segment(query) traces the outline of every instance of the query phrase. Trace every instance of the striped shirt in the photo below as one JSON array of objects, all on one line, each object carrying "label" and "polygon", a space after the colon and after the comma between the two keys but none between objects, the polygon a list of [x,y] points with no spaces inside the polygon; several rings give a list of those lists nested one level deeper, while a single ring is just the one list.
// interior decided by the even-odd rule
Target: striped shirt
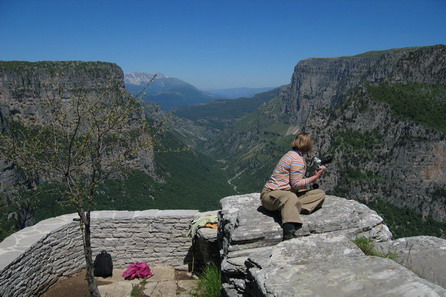
[{"label": "striped shirt", "polygon": [[306,189],[308,185],[308,179],[304,177],[306,170],[306,163],[301,153],[298,151],[291,150],[284,155],[280,160],[274,169],[272,175],[264,187],[273,190],[281,190],[297,192],[300,189]]}]

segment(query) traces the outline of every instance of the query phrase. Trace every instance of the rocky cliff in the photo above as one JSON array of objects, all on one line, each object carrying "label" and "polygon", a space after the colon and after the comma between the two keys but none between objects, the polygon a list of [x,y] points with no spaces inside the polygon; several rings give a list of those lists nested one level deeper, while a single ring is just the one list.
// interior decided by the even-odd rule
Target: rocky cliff
[{"label": "rocky cliff", "polygon": [[[286,151],[293,134],[300,131],[313,133],[316,143],[316,155],[333,155],[335,160],[320,183],[330,193],[367,202],[378,198],[395,205],[409,208],[425,217],[446,222],[446,123],[444,117],[446,110],[446,46],[437,46],[396,49],[382,52],[372,52],[350,57],[328,58],[311,58],[297,63],[291,82],[276,98],[265,104],[254,113],[242,118],[230,129],[224,132],[209,149],[212,153],[220,155],[230,163],[235,177],[233,181],[243,191],[260,190],[280,155]],[[232,163],[227,152],[232,152]]]},{"label": "rocky cliff", "polygon": [[[6,133],[8,129],[8,119],[13,115],[19,115],[27,124],[32,125],[38,123],[45,125],[51,117],[51,112],[44,103],[48,100],[59,100],[66,102],[76,97],[82,96],[89,98],[101,96],[107,102],[113,98],[125,98],[129,96],[124,87],[124,76],[122,70],[116,64],[100,62],[79,62],[75,61],[63,62],[31,62],[12,61],[8,62],[0,62],[0,126],[2,133]],[[20,228],[33,223],[32,211],[27,203],[14,196],[10,196],[1,201],[3,212],[11,205],[16,204],[16,213],[9,213],[18,220]],[[22,178],[20,170],[13,164],[0,159],[0,183],[2,192],[14,189]],[[131,166],[155,177],[155,169],[153,152],[148,151],[141,154],[141,159]],[[144,115],[134,115],[139,118]]]},{"label": "rocky cliff", "polygon": [[[26,62],[13,61],[9,62],[0,62],[0,128],[3,134],[7,128],[7,122],[11,115],[19,114],[29,122],[32,123],[38,121],[46,122],[46,113],[42,104],[42,98],[53,98],[56,96],[69,99],[75,92],[81,88],[91,91],[99,86],[103,88],[107,87],[111,87],[111,82],[121,79],[123,75],[118,66],[112,64],[100,63],[60,62],[40,62],[32,63]],[[11,186],[15,186],[20,179],[20,173],[15,165],[1,160],[0,163],[0,179],[1,189],[4,190]],[[57,84],[60,86],[55,88],[53,84]]]}]

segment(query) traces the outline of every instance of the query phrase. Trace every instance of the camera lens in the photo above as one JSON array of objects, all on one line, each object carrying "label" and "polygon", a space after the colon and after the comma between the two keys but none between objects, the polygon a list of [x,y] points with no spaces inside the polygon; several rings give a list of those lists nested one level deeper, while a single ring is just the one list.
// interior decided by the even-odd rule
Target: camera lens
[{"label": "camera lens", "polygon": [[324,157],[320,159],[321,165],[327,164],[332,162],[333,158],[332,156],[326,156],[328,157]]}]

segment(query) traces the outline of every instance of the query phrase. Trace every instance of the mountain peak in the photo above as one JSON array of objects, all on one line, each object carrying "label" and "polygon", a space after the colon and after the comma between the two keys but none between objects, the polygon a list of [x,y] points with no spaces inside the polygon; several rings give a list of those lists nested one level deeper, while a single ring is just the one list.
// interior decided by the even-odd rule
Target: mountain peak
[{"label": "mountain peak", "polygon": [[169,77],[164,74],[159,72],[155,73],[151,73],[151,74],[143,72],[132,72],[130,73],[125,73],[124,76],[124,82],[127,84],[141,85],[145,85],[151,81],[156,74],[155,80],[156,79],[165,79]]}]

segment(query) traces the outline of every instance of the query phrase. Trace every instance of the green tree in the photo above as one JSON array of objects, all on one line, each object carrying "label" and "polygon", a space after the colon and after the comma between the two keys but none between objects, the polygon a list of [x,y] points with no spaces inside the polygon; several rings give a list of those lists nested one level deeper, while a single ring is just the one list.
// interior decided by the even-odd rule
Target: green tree
[{"label": "green tree", "polygon": [[153,158],[153,149],[157,138],[163,126],[163,121],[153,126],[146,120],[140,101],[126,92],[122,85],[102,88],[98,85],[98,91],[77,89],[76,95],[63,96],[66,91],[58,78],[61,74],[55,74],[54,79],[46,87],[60,96],[49,95],[44,98],[39,98],[42,109],[40,116],[32,118],[20,113],[10,113],[7,128],[0,138],[0,157],[13,162],[23,171],[31,188],[37,188],[49,182],[59,185],[51,190],[57,190],[60,196],[69,200],[76,209],[80,220],[80,228],[83,235],[85,257],[87,272],[86,277],[91,295],[100,296],[94,277],[91,243],[90,215],[97,189],[100,184],[109,179],[122,177],[128,167],[138,167],[142,169],[148,166],[144,161]]}]

